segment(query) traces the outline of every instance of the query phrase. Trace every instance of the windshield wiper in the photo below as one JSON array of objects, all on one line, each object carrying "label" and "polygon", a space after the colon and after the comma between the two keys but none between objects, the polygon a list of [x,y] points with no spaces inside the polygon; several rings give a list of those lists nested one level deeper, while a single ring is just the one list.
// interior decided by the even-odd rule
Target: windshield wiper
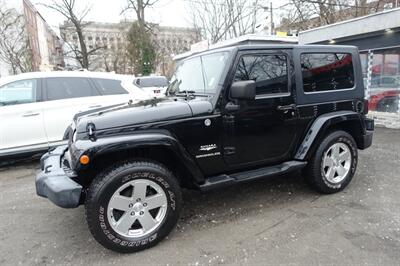
[{"label": "windshield wiper", "polygon": [[190,98],[194,98],[195,96],[196,91],[192,90],[185,90],[181,91],[178,91],[180,92],[176,93],[176,95],[180,95],[185,94],[185,96],[187,99]]},{"label": "windshield wiper", "polygon": [[170,82],[170,83],[167,88],[166,93],[166,95],[172,95],[176,93],[175,88],[176,90],[175,86],[178,81],[176,78],[174,81]]},{"label": "windshield wiper", "polygon": [[0,100],[0,106],[12,105],[22,103],[19,101],[13,101],[1,102]]}]

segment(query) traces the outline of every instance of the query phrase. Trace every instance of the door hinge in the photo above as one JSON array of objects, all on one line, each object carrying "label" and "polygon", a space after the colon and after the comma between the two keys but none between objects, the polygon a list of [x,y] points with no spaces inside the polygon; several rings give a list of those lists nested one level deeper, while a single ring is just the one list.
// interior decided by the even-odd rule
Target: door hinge
[{"label": "door hinge", "polygon": [[235,147],[225,147],[224,150],[224,155],[231,155],[235,154],[235,149],[236,151]]}]

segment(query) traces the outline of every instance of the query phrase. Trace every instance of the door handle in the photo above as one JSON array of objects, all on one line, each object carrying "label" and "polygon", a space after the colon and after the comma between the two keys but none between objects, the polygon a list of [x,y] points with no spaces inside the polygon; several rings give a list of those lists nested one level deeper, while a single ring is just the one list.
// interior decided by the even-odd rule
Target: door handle
[{"label": "door handle", "polygon": [[29,112],[22,115],[24,117],[30,117],[37,116],[41,113],[37,113]]},{"label": "door handle", "polygon": [[291,104],[289,105],[277,106],[277,110],[282,111],[284,111],[295,110],[296,106],[295,104]]},{"label": "door handle", "polygon": [[229,112],[234,112],[239,110],[240,109],[240,105],[236,104],[232,102],[228,102],[225,107],[225,110]]}]

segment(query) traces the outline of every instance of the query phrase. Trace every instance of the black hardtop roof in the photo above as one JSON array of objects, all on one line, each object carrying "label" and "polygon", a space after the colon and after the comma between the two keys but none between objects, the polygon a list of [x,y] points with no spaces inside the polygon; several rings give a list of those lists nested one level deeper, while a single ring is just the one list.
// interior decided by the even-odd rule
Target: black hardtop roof
[{"label": "black hardtop roof", "polygon": [[243,44],[239,45],[235,45],[206,50],[193,54],[186,59],[194,57],[201,55],[210,54],[216,52],[231,51],[236,50],[240,51],[263,50],[292,49],[299,49],[303,50],[312,49],[318,49],[331,50],[336,52],[339,51],[346,51],[353,52],[358,51],[356,46],[344,45],[310,45],[288,44]]},{"label": "black hardtop roof", "polygon": [[330,49],[334,50],[343,49],[354,49],[358,48],[356,46],[344,45],[309,45],[289,44],[243,44],[245,45],[241,45],[235,46],[240,50],[251,50],[256,49],[254,50],[265,49]]}]

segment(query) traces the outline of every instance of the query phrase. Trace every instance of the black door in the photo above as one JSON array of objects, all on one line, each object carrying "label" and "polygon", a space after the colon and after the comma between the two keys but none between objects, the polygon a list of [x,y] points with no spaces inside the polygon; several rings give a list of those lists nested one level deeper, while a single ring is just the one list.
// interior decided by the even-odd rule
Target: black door
[{"label": "black door", "polygon": [[225,110],[223,120],[226,134],[224,140],[224,157],[227,164],[231,167],[242,166],[245,164],[252,165],[261,164],[275,164],[289,159],[297,136],[296,131],[296,117],[297,117],[290,77],[292,65],[290,58],[290,51],[268,51],[270,52],[244,53],[239,55],[236,62],[236,67],[232,82],[246,80],[255,80],[256,84],[256,99],[248,101],[227,100],[239,106],[238,110],[232,111]]}]

